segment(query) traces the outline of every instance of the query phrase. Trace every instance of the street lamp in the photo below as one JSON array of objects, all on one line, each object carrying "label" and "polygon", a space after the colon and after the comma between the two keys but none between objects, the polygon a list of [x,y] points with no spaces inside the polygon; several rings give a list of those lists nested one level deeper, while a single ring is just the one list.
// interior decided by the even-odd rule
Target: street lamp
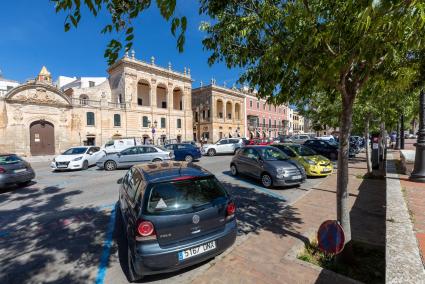
[{"label": "street lamp", "polygon": [[414,168],[413,172],[411,174],[410,179],[414,181],[421,182],[425,182],[425,94],[423,90],[421,90],[420,95],[420,101],[419,124],[419,128],[416,146],[416,150]]}]

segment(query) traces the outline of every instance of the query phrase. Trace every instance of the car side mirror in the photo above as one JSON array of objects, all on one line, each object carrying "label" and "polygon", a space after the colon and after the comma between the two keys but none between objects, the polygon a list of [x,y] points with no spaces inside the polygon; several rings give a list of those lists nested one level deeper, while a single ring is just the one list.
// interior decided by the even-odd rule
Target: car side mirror
[{"label": "car side mirror", "polygon": [[117,184],[122,184],[123,180],[122,176],[121,178],[120,178],[117,180]]}]

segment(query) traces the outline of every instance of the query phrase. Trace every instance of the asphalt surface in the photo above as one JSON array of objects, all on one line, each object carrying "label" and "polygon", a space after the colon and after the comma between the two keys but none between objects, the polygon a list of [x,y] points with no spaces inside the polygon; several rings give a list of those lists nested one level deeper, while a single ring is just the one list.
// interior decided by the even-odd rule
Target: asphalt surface
[{"label": "asphalt surface", "polygon": [[[126,264],[123,260],[123,254],[116,241],[120,236],[115,229],[114,206],[118,198],[118,186],[115,181],[125,174],[126,170],[119,170],[111,172],[102,171],[94,167],[84,171],[60,172],[51,172],[48,162],[31,163],[37,174],[34,183],[24,188],[11,188],[0,191],[0,283],[128,283],[123,270]],[[308,179],[301,187],[270,189],[265,189],[255,180],[242,177],[235,178],[230,175],[229,166],[231,156],[202,157],[197,163],[212,172],[226,187],[236,200],[238,225],[239,229],[236,245],[240,245],[249,234],[259,230],[266,222],[270,222],[270,217],[285,211],[285,206],[292,203],[305,194],[309,189],[324,180],[320,178]],[[222,257],[220,256],[213,260],[175,273],[146,277],[142,282],[151,283],[186,283]]]}]

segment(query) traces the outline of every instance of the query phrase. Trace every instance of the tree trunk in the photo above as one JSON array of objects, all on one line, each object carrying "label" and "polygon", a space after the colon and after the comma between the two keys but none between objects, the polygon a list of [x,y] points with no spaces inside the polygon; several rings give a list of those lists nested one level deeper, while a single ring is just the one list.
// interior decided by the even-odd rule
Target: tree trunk
[{"label": "tree trunk", "polygon": [[369,135],[370,116],[370,114],[369,113],[366,117],[365,124],[364,132],[365,144],[366,155],[367,167],[367,171],[368,175],[372,174],[372,170],[371,153]]},{"label": "tree trunk", "polygon": [[342,95],[342,111],[340,119],[340,134],[338,158],[337,181],[337,219],[343,228],[345,235],[345,242],[348,243],[351,241],[350,210],[349,205],[348,180],[348,170],[349,148],[349,138],[352,125],[353,107],[355,95],[346,91]]}]

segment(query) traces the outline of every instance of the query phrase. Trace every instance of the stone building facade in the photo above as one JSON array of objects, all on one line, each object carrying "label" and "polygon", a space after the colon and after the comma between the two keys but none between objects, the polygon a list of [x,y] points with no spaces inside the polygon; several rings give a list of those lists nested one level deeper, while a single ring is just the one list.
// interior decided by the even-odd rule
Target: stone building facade
[{"label": "stone building facade", "polygon": [[112,138],[131,137],[152,141],[156,144],[172,139],[181,140],[191,140],[193,133],[191,98],[191,80],[190,71],[181,73],[155,65],[154,61],[147,63],[138,60],[133,57],[126,56],[108,69],[109,77],[103,84],[90,88],[75,88],[62,91],[52,84],[50,73],[44,67],[36,79],[11,89],[5,96],[0,98],[0,152],[13,152],[24,156],[57,154],[72,146],[85,144],[102,145]]},{"label": "stone building facade", "polygon": [[207,139],[208,143],[212,143],[224,137],[245,137],[245,107],[244,103],[245,97],[244,93],[237,89],[232,89],[215,85],[214,81],[209,85],[200,87],[192,90],[192,103],[194,120],[193,129],[193,139],[200,142],[200,137]]}]

